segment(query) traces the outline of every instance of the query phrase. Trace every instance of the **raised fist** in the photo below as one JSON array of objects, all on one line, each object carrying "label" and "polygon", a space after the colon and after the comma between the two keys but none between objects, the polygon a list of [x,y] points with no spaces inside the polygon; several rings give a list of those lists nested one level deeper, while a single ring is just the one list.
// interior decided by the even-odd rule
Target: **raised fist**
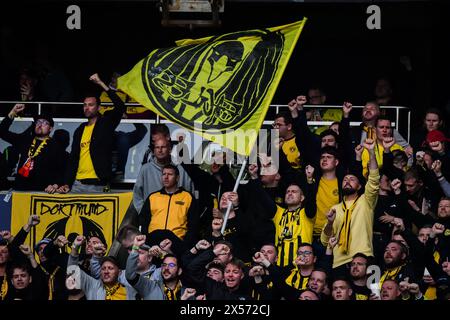
[{"label": "raised fist", "polygon": [[85,237],[82,235],[78,235],[74,241],[73,244],[76,247],[80,247],[85,241]]},{"label": "raised fist", "polygon": [[139,247],[143,245],[144,243],[145,245],[146,237],[145,235],[138,235],[134,238],[133,245],[134,246],[135,246]]},{"label": "raised fist", "polygon": [[350,113],[352,109],[352,104],[349,102],[345,102],[343,103],[343,107],[342,109],[345,116],[348,116]]},{"label": "raised fist", "polygon": [[40,217],[36,215],[30,215],[29,219],[28,220],[28,224],[31,226],[35,226],[39,224],[40,222]]},{"label": "raised fist", "polygon": [[327,219],[330,224],[334,222],[336,215],[336,209],[332,208],[333,209],[330,209],[327,215]]}]

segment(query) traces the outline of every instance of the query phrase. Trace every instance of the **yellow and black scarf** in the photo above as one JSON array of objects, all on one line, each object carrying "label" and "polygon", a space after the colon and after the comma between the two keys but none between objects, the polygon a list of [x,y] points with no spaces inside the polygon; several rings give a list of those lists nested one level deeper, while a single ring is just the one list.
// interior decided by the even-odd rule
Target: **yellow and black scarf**
[{"label": "yellow and black scarf", "polygon": [[385,280],[398,280],[396,279],[402,269],[405,265],[406,264],[403,264],[397,267],[385,270],[380,279],[380,289]]},{"label": "yellow and black scarf", "polygon": [[104,285],[105,293],[105,300],[126,300],[127,298],[127,293],[126,289],[122,284],[118,283],[117,283],[111,287],[105,286]]},{"label": "yellow and black scarf", "polygon": [[360,196],[359,195],[348,209],[346,204],[345,197],[342,202],[342,208],[344,212],[344,217],[342,225],[340,230],[339,233],[338,240],[339,238],[339,247],[341,251],[343,254],[347,254],[349,249],[350,243],[350,229],[352,213],[355,207]]},{"label": "yellow and black scarf", "polygon": [[181,285],[179,281],[176,286],[173,290],[165,285],[164,286],[164,293],[168,301],[169,300],[179,300],[179,294],[181,289]]},{"label": "yellow and black scarf", "polygon": [[42,271],[48,276],[49,276],[48,282],[48,286],[49,292],[48,300],[53,300],[54,288],[54,282],[55,276],[58,271],[60,268],[61,267],[57,266],[54,271],[50,274],[42,265],[39,265]]},{"label": "yellow and black scarf", "polygon": [[8,283],[6,273],[5,273],[0,289],[0,301],[5,300],[6,294],[7,296],[8,288]]}]

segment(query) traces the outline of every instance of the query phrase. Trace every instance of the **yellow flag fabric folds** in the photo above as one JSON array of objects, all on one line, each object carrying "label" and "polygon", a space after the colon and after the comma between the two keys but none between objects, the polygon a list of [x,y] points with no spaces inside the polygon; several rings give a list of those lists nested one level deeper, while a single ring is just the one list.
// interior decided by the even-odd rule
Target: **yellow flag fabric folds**
[{"label": "yellow flag fabric folds", "polygon": [[131,71],[118,79],[118,88],[132,97],[138,102],[161,116],[179,125],[240,154],[249,155],[277,87],[302,30],[307,19],[286,25],[264,29],[257,29],[230,33],[222,35],[192,40],[177,40],[177,46],[173,47],[153,50],[148,56],[136,64]]},{"label": "yellow flag fabric folds", "polygon": [[22,226],[26,224],[30,215],[36,215],[40,217],[40,222],[36,227],[32,228],[26,241],[33,248],[38,242],[44,238],[56,239],[58,235],[65,235],[70,241],[74,240],[76,234],[81,234],[87,237],[97,236],[109,249],[120,224],[132,199],[132,192],[123,193],[101,194],[58,194],[52,195],[14,192],[12,197],[11,228],[12,234],[17,234]]}]

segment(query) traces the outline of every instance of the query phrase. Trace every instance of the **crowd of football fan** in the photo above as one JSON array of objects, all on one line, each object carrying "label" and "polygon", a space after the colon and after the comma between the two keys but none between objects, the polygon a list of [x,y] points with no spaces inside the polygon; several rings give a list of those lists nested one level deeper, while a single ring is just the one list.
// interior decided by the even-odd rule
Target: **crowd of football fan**
[{"label": "crowd of football fan", "polygon": [[[169,129],[164,125],[152,125],[149,150],[145,153],[133,191],[133,200],[116,238],[121,247],[112,255],[103,238],[97,234],[74,235],[62,234],[40,240],[34,248],[24,244],[28,235],[40,222],[40,216],[30,215],[27,223],[14,236],[9,230],[0,231],[0,300],[281,300],[446,300],[450,298],[450,152],[443,114],[437,109],[426,110],[422,128],[415,130],[409,143],[394,129],[381,104],[389,104],[386,100],[367,102],[359,115],[350,102],[344,102],[341,109],[315,110],[304,108],[305,104],[324,104],[325,95],[320,88],[311,88],[306,96],[300,95],[288,103],[288,108],[276,115],[272,126],[280,133],[269,154],[258,154],[258,161],[246,167],[246,182],[233,192],[235,177],[224,162],[225,153],[215,152],[212,165],[180,163],[172,157],[180,155],[182,138],[173,153]],[[9,187],[6,177],[14,167],[13,190],[55,193],[106,193],[112,179],[112,151],[116,148],[115,131],[127,109],[123,97],[95,74],[89,79],[106,91],[103,96],[114,103],[114,108],[101,111],[99,96],[86,96],[82,110],[87,120],[74,131],[70,155],[65,152],[67,145],[59,135],[53,134],[54,120],[49,113],[36,114],[32,127],[21,133],[13,133],[9,127],[27,106],[17,103],[0,123],[0,138],[11,144],[1,157],[1,187],[6,191]],[[334,121],[331,126],[310,128],[307,120]],[[362,121],[360,126],[350,127],[350,118]],[[141,140],[148,130],[136,127]],[[279,152],[278,162],[272,157]]]}]

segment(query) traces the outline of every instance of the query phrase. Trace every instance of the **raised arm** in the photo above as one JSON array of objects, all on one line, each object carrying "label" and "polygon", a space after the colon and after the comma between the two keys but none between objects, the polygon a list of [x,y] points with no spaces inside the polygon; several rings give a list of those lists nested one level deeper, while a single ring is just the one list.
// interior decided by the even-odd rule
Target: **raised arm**
[{"label": "raised arm", "polygon": [[314,178],[314,167],[308,165],[305,169],[306,178],[307,182],[305,185],[304,195],[305,195],[304,205],[306,216],[311,219],[315,217],[317,209],[316,196],[315,198],[317,187]]},{"label": "raised arm", "polygon": [[261,208],[265,208],[265,212],[268,217],[272,218],[275,214],[277,210],[276,204],[270,197],[264,189],[260,180],[258,177],[258,166],[255,164],[250,164],[248,170],[250,174],[251,178],[248,183],[248,189],[253,199],[257,199],[261,204]]},{"label": "raised arm", "polygon": [[8,116],[3,119],[0,124],[0,138],[11,144],[21,143],[19,142],[23,141],[24,135],[16,133],[9,131],[9,128],[13,122],[14,118],[18,115],[18,113],[24,110],[26,105],[22,104],[16,104],[11,110],[8,114]]},{"label": "raised arm", "polygon": [[110,120],[113,127],[116,128],[119,124],[123,114],[126,110],[126,107],[123,101],[118,97],[116,93],[112,90],[102,81],[97,73],[94,74],[89,77],[89,80],[98,85],[103,89],[104,89],[115,106],[112,110],[105,112],[104,117]]},{"label": "raised arm", "polygon": [[366,139],[363,144],[363,147],[368,151],[369,155],[369,162],[368,166],[369,172],[368,180],[366,184],[365,192],[364,193],[367,201],[371,209],[375,208],[376,203],[378,198],[379,184],[380,179],[377,161],[376,159],[374,147],[375,147],[375,141],[371,139]]}]

